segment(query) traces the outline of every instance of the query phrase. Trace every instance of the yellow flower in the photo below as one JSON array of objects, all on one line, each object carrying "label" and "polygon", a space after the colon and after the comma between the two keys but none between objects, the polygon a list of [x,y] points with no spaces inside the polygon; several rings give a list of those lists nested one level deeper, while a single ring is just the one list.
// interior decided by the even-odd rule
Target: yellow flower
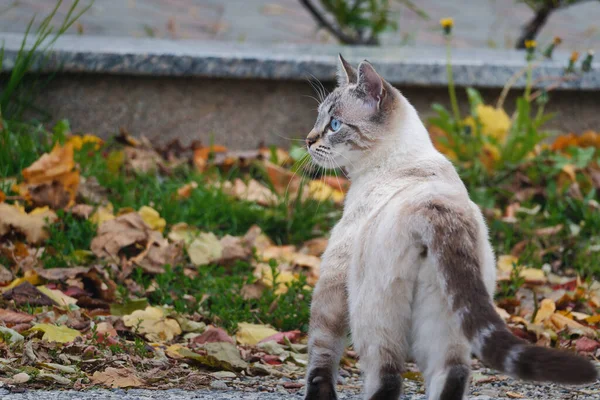
[{"label": "yellow flower", "polygon": [[453,18],[442,18],[440,21],[440,25],[444,28],[452,28],[454,24]]},{"label": "yellow flower", "polygon": [[575,51],[574,50],[571,54],[570,61],[573,63],[577,61],[579,57],[579,52]]},{"label": "yellow flower", "polygon": [[82,135],[74,135],[70,137],[67,142],[73,145],[74,150],[81,150],[84,144],[90,143],[94,143],[94,149],[97,150],[104,144],[103,140],[98,137],[94,135],[88,134]]},{"label": "yellow flower", "polygon": [[499,143],[504,143],[510,127],[510,118],[504,110],[487,105],[479,104],[476,109],[476,112],[482,126],[482,130],[485,135],[495,138]]},{"label": "yellow flower", "polygon": [[526,49],[535,49],[537,45],[537,42],[534,40],[527,40],[526,39],[525,44]]}]

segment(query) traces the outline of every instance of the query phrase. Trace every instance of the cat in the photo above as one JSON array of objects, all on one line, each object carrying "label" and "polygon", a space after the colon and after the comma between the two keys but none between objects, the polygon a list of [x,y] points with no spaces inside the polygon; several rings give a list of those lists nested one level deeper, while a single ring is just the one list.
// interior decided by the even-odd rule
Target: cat
[{"label": "cat", "polygon": [[313,293],[309,333],[309,364],[306,381],[306,400],[336,400],[335,384],[338,366],[349,330],[364,378],[364,399],[398,399],[402,391],[402,374],[406,358],[413,358],[424,375],[428,400],[461,400],[467,397],[472,353],[487,365],[512,376],[527,380],[575,384],[591,382],[597,379],[597,370],[591,362],[570,352],[533,346],[512,335],[494,308],[495,258],[481,211],[470,199],[467,190],[450,161],[435,149],[415,109],[401,93],[381,77],[366,59],[355,69],[339,55],[338,87],[319,104],[317,121],[305,141],[313,162],[323,167],[345,167],[351,182],[341,219],[332,230],[328,246],[323,255],[321,275]]}]

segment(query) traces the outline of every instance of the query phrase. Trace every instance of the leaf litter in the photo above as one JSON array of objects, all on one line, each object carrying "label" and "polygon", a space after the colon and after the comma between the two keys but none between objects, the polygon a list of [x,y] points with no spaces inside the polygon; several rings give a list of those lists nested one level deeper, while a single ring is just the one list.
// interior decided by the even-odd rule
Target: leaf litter
[{"label": "leaf litter", "polygon": [[[261,220],[240,236],[165,218],[168,211],[149,203],[136,208],[114,207],[108,200],[112,191],[102,187],[94,176],[82,176],[76,153],[91,143],[97,153],[103,150],[104,143],[90,135],[71,139],[63,146],[59,145],[23,171],[13,189],[25,202],[6,201],[3,192],[0,207],[0,377],[15,387],[68,386],[79,388],[102,386],[117,388],[150,387],[208,387],[214,380],[269,375],[284,379],[286,391],[296,392],[302,385],[290,380],[303,378],[308,360],[306,326],[300,323],[287,331],[261,321],[261,315],[276,313],[284,296],[294,295],[307,311],[309,304],[297,287],[310,292],[320,274],[320,258],[327,245],[327,237],[317,237],[301,243],[288,244],[276,243],[260,229]],[[236,152],[220,146],[185,148],[181,145],[155,150],[147,140],[139,140],[122,131],[118,147],[104,152],[108,174],[155,174],[167,177],[183,165],[201,172],[201,179],[192,174],[169,195],[177,202],[192,201],[200,188],[215,189],[226,196],[267,210],[282,206],[292,208],[300,201],[342,203],[349,184],[344,177],[323,176],[316,180],[309,171],[308,183],[298,176],[291,154],[282,149],[260,147],[257,151]],[[525,243],[498,257],[497,273],[500,286],[511,293],[497,300],[497,310],[515,334],[539,345],[567,348],[592,357],[600,357],[600,283],[561,271],[522,263],[519,256],[530,244]],[[219,294],[212,293],[195,300],[194,293],[165,292],[162,276],[171,277],[173,267],[182,266],[183,280],[192,280],[217,267],[234,276],[238,263],[248,265],[250,278],[238,286],[222,287]],[[67,267],[47,268],[46,257],[54,252],[52,224],[64,219],[65,211],[96,226],[88,247],[71,252]],[[248,309],[248,319],[228,326],[224,316],[206,313],[209,306],[234,295],[247,304],[269,297],[268,310]],[[493,214],[513,224],[522,215],[537,215],[538,211],[514,204]],[[535,227],[538,240],[549,240],[568,231],[563,223]],[[349,348],[342,359],[341,375],[357,376],[356,354]],[[238,170],[251,179],[217,177]],[[406,372],[407,381],[423,382],[417,371]],[[230,308],[243,308],[245,303],[237,303]],[[258,175],[248,175],[250,171],[263,171]],[[567,169],[567,178],[572,180],[571,170]],[[154,301],[160,293],[163,303]]]}]

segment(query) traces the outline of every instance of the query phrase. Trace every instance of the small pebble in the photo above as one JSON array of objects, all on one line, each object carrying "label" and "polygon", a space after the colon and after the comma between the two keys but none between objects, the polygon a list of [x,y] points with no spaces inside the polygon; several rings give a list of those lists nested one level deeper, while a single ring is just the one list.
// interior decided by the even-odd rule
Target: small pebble
[{"label": "small pebble", "polygon": [[220,371],[212,373],[211,372],[211,376],[212,376],[219,379],[232,379],[237,377],[238,376],[234,373],[229,371]]},{"label": "small pebble", "polygon": [[218,380],[211,382],[210,386],[212,389],[221,390],[227,390],[228,388],[227,384],[225,382]]}]

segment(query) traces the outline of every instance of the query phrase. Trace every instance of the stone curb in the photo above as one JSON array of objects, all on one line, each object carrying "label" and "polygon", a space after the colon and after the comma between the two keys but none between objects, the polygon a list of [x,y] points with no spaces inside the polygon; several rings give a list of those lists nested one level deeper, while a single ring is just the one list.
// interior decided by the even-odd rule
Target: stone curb
[{"label": "stone curb", "polygon": [[[313,77],[326,81],[334,80],[338,53],[342,53],[349,61],[356,64],[364,59],[371,60],[382,75],[394,84],[418,86],[443,86],[447,84],[445,48],[417,48],[405,47],[397,48],[347,47],[331,45],[268,45],[211,41],[171,40],[162,39],[64,35],[56,42],[46,64],[37,70],[41,72],[61,71],[72,73],[227,78],[288,80],[304,80]],[[453,49],[452,62],[456,86],[471,86],[485,88],[503,87],[513,74],[523,69],[526,64],[524,52],[513,50],[471,49]],[[533,72],[533,79],[550,76],[561,76],[570,54],[558,51],[553,60],[543,60]],[[581,79],[563,83],[560,89],[600,90],[600,63],[594,63],[592,71],[585,74]],[[11,33],[0,33],[0,42],[4,43],[5,50],[4,71],[11,71],[24,35]],[[522,77],[513,87],[519,88],[524,86],[526,78]]]}]

